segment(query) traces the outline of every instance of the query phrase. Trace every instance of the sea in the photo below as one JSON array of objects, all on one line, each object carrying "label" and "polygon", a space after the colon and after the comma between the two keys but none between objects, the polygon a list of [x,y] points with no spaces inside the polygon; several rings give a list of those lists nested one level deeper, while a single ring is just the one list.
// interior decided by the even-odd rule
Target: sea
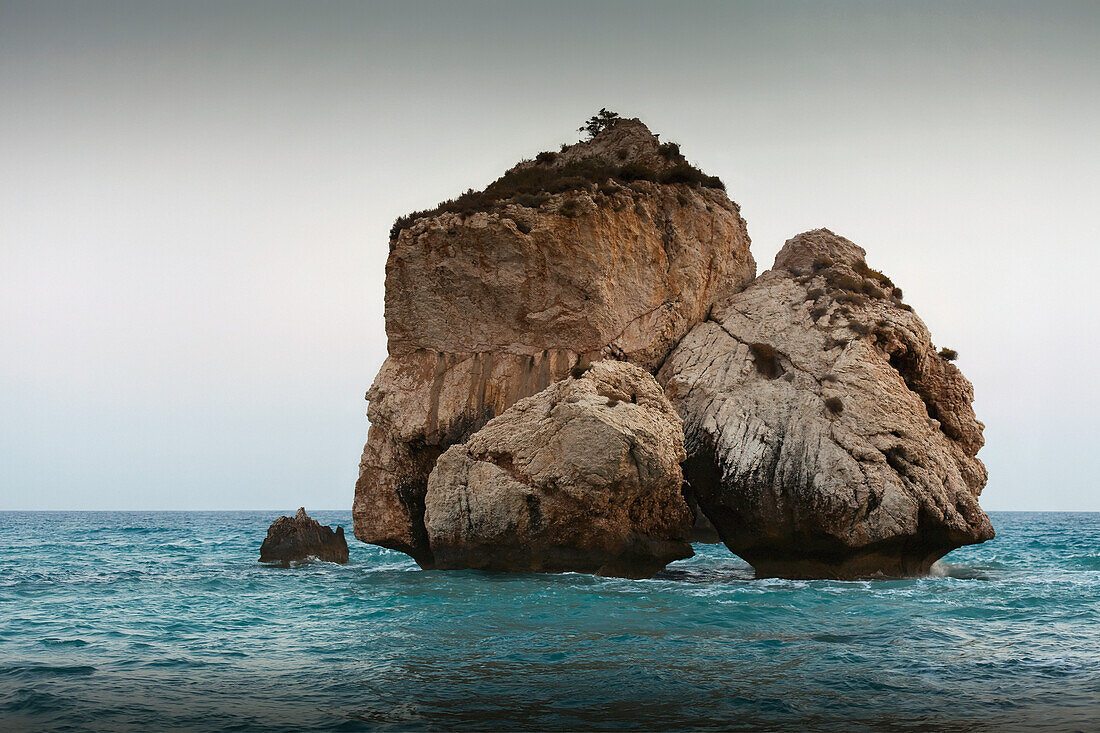
[{"label": "sea", "polygon": [[1100,731],[1100,513],[992,513],[996,540],[951,552],[927,578],[854,581],[755,579],[751,568],[720,545],[695,545],[695,557],[674,563],[652,580],[624,580],[576,574],[543,575],[421,570],[407,556],[350,540],[350,512],[310,512],[323,523],[349,528],[350,564],[315,563],[288,568],[264,566],[256,560],[267,527],[281,512],[0,512],[0,730],[662,730],[759,730]]}]

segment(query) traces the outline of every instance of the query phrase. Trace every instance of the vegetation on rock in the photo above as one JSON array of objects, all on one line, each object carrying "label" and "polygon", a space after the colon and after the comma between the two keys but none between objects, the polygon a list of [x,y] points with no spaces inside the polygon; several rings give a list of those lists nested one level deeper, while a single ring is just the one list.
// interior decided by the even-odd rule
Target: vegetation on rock
[{"label": "vegetation on rock", "polygon": [[605,108],[601,108],[599,112],[588,119],[586,123],[577,131],[587,133],[589,141],[601,132],[613,126],[620,120],[620,116],[616,113]]},{"label": "vegetation on rock", "polygon": [[[456,198],[445,201],[434,208],[413,212],[397,219],[389,230],[391,240],[417,220],[445,213],[468,215],[499,210],[510,203],[535,208],[547,203],[551,195],[578,190],[600,191],[608,194],[622,189],[616,184],[630,184],[641,181],[725,190],[725,185],[720,178],[706,174],[685,160],[676,143],[664,143],[658,149],[661,157],[673,165],[660,171],[636,161],[625,159],[627,150],[619,150],[614,162],[594,155],[558,165],[559,153],[544,151],[537,154],[533,164],[522,164],[508,171],[481,191],[469,190]],[[613,126],[619,119],[615,113],[602,110],[582,130],[586,129],[597,121],[600,125],[592,137]]]},{"label": "vegetation on rock", "polygon": [[752,354],[756,368],[762,375],[769,379],[774,379],[781,375],[781,368],[778,361],[778,353],[774,347],[768,344],[759,342],[749,344],[749,348]]}]

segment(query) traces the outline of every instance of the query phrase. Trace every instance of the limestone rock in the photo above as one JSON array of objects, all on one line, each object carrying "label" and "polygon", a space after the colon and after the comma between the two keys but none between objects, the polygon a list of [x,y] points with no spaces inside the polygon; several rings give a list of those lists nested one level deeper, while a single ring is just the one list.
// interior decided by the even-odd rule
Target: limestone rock
[{"label": "limestone rock", "polygon": [[345,564],[349,559],[349,552],[342,527],[337,527],[335,532],[329,527],[321,525],[307,515],[304,508],[299,508],[295,517],[281,516],[270,526],[260,551],[260,561],[267,563],[278,563],[288,567],[291,562],[299,562],[314,558],[324,561]]},{"label": "limestone rock", "polygon": [[[371,427],[361,463],[353,510],[355,534],[360,540],[404,551],[428,567],[432,562],[422,520],[427,479],[437,457],[522,398],[536,394],[567,375],[573,366],[608,357],[625,360],[655,372],[674,345],[719,302],[743,287],[756,275],[746,228],[737,206],[718,188],[642,180],[571,183],[571,189],[531,199],[518,196],[484,211],[430,214],[405,224],[391,241],[386,271],[386,321],[389,355],[367,395]],[[669,170],[676,161],[661,154],[657,139],[638,120],[624,120],[592,139],[552,156],[553,162],[526,161],[512,170],[597,159],[619,166],[632,161],[647,169]]]},{"label": "limestone rock", "polygon": [[683,419],[688,459],[683,469],[693,495],[731,550],[753,564],[758,574],[794,577],[853,577],[871,574],[905,575],[926,573],[933,562],[953,548],[990,539],[994,530],[977,501],[988,475],[976,454],[983,444],[982,425],[972,412],[973,387],[956,367],[936,354],[927,326],[901,300],[901,294],[885,276],[867,267],[863,249],[827,230],[815,230],[788,240],[771,270],[723,304],[683,339],[657,375]]},{"label": "limestone rock", "polygon": [[683,449],[680,419],[651,375],[642,368],[623,362],[599,361],[575,378],[569,377],[507,409],[462,444],[450,447],[438,460],[427,483],[425,523],[435,568],[474,568],[499,571],[576,571],[628,577],[649,577],[671,561],[693,555],[688,540],[693,517],[681,493]]}]

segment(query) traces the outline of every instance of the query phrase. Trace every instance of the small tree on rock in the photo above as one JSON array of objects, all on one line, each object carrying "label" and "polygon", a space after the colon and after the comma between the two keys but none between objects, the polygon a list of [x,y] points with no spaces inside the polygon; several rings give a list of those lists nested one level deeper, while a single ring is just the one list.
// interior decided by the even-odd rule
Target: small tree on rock
[{"label": "small tree on rock", "polygon": [[588,119],[585,125],[579,128],[579,132],[587,133],[589,141],[602,131],[613,126],[618,122],[620,118],[618,114],[605,108],[601,108],[599,112]]}]

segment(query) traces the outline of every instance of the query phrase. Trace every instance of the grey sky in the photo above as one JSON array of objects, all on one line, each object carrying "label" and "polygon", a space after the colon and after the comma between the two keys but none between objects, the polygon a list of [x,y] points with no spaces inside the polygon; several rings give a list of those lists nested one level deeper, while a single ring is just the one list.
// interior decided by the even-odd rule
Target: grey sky
[{"label": "grey sky", "polygon": [[642,119],[707,171],[721,176],[743,209],[762,271],[788,236],[824,225],[866,247],[871,265],[888,272],[976,386],[978,415],[987,425],[984,459],[992,475],[982,503],[989,509],[1100,509],[1095,329],[1100,311],[1093,284],[1100,261],[1100,58],[1100,7],[1094,3],[287,3],[0,3],[0,509],[348,508],[366,427],[363,394],[385,355],[382,296],[388,228],[395,216],[488,183],[518,159],[576,139],[575,127],[602,105]]}]

